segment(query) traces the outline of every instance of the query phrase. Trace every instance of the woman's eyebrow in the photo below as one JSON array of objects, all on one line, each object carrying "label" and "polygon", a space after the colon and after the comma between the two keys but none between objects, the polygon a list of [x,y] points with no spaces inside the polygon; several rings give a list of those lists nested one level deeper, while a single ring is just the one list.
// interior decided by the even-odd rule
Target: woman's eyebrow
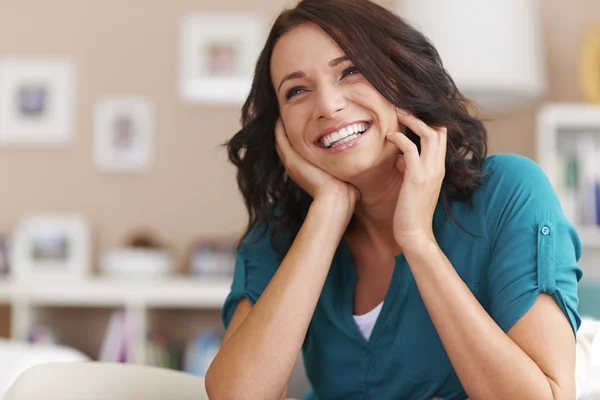
[{"label": "woman's eyebrow", "polygon": [[300,71],[296,71],[294,72],[289,74],[283,77],[278,87],[277,91],[279,92],[281,87],[285,81],[292,79],[301,78],[305,77],[306,75],[304,72]]},{"label": "woman's eyebrow", "polygon": [[349,57],[344,55],[344,56],[339,57],[334,59],[329,62],[329,66],[332,68],[340,64],[341,63],[349,60]]},{"label": "woman's eyebrow", "polygon": [[[279,92],[284,82],[288,80],[306,77],[305,73],[301,71],[295,71],[283,77],[278,87],[277,92]],[[342,56],[334,59],[330,61],[328,65],[332,68],[335,67],[341,63],[346,61],[349,60],[349,56]]]}]

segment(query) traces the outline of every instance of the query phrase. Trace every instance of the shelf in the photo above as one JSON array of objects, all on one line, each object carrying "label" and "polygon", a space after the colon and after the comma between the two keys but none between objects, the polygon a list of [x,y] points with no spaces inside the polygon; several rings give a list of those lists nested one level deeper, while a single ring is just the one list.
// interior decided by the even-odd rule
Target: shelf
[{"label": "shelf", "polygon": [[0,300],[23,300],[33,305],[54,306],[93,307],[114,307],[135,306],[169,308],[220,308],[230,291],[231,279],[207,279],[189,278],[173,279],[162,281],[130,282],[97,278],[75,283],[56,283],[42,282],[36,283],[0,282]]}]

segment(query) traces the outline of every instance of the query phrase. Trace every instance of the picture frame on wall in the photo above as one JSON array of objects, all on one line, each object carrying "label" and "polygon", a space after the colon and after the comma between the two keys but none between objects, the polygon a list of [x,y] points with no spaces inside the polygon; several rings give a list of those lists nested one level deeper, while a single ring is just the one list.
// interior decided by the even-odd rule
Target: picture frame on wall
[{"label": "picture frame on wall", "polygon": [[93,158],[95,167],[102,172],[117,173],[140,173],[149,171],[153,162],[154,142],[154,107],[147,99],[140,97],[124,97],[120,98],[106,98],[99,100],[95,107],[94,118]]},{"label": "picture frame on wall", "polygon": [[76,65],[70,58],[34,58],[6,57],[0,59],[0,145],[5,146],[27,147],[38,146],[65,146],[69,144],[74,134],[74,115],[76,76]]},{"label": "picture frame on wall", "polygon": [[183,18],[180,24],[178,53],[179,63],[178,89],[180,97],[188,102],[205,103],[238,104],[243,102],[249,94],[255,65],[265,38],[264,24],[258,15],[250,12],[230,13],[215,13],[192,14]]},{"label": "picture frame on wall", "polygon": [[15,232],[10,262],[12,274],[17,281],[38,281],[49,282],[54,280],[61,281],[78,281],[86,278],[91,270],[90,229],[86,220],[80,216],[60,215],[32,215],[24,218],[20,221]]}]

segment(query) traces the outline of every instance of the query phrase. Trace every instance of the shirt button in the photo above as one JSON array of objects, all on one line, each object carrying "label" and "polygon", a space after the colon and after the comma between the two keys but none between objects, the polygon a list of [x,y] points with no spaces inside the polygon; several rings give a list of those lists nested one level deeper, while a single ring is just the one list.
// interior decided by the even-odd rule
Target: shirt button
[{"label": "shirt button", "polygon": [[543,228],[542,226],[541,233],[544,235],[549,235],[550,231],[549,227],[545,226]]}]

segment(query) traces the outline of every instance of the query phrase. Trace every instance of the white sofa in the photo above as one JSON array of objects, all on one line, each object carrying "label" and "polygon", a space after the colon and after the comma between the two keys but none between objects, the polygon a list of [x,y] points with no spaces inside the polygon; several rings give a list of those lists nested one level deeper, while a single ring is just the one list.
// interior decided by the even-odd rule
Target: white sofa
[{"label": "white sofa", "polygon": [[31,368],[21,375],[5,395],[4,400],[143,400],[209,400],[203,378],[183,372],[154,367],[128,364],[86,362],[84,363],[53,363],[39,365]]},{"label": "white sofa", "polygon": [[0,399],[2,399],[5,392],[22,373],[32,367],[40,364],[56,362],[74,362],[89,361],[89,357],[79,351],[69,347],[49,345],[34,345],[22,342],[4,339],[0,339]]},{"label": "white sofa", "polygon": [[169,399],[188,400],[208,400],[203,379],[193,375],[177,371],[154,367],[126,364],[88,362],[84,363],[52,363],[35,366],[22,374],[5,395],[4,400],[138,400],[165,400]]}]

